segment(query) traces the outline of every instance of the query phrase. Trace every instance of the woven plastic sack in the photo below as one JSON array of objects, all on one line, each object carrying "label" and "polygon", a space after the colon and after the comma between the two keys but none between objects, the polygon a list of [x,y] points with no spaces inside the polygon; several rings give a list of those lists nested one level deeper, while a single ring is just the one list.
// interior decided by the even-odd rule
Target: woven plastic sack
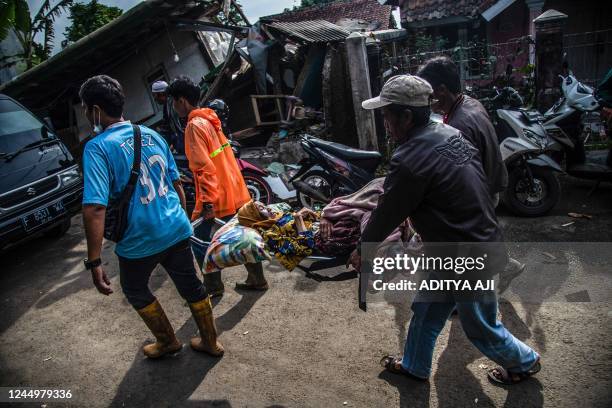
[{"label": "woven plastic sack", "polygon": [[208,273],[218,271],[225,268],[250,263],[256,263],[265,260],[269,260],[270,256],[266,253],[264,242],[260,234],[254,229],[240,225],[236,216],[215,232],[210,245],[207,250],[204,262],[204,273]]}]

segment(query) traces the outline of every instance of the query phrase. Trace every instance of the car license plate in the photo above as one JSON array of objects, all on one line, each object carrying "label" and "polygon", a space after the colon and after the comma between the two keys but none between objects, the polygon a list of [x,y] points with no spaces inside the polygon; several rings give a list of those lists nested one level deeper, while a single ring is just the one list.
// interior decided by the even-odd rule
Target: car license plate
[{"label": "car license plate", "polygon": [[45,208],[41,208],[21,218],[24,227],[26,231],[29,231],[52,221],[65,213],[65,209],[62,202],[58,201]]}]

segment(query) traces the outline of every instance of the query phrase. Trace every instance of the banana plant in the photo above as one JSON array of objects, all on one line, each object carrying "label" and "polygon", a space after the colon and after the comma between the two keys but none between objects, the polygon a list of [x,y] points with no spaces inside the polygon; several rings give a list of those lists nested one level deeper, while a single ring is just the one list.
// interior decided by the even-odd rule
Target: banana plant
[{"label": "banana plant", "polygon": [[[0,41],[4,40],[12,30],[21,48],[21,52],[10,56],[4,56],[0,58],[0,68],[13,65],[23,61],[28,69],[50,57],[53,47],[55,19],[66,9],[73,4],[74,0],[61,0],[52,5],[50,0],[46,0],[32,17],[26,0],[0,0]],[[42,43],[36,42],[35,37],[42,34]]]}]

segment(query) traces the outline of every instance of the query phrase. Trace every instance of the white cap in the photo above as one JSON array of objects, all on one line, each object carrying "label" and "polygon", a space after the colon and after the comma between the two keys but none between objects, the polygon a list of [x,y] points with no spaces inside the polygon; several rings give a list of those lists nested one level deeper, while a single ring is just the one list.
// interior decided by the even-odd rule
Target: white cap
[{"label": "white cap", "polygon": [[425,80],[417,76],[409,75],[398,75],[390,78],[384,85],[379,96],[363,101],[361,106],[365,109],[376,109],[387,105],[394,104],[416,107],[430,106],[431,98],[433,90],[430,84]]},{"label": "white cap", "polygon": [[168,87],[168,86],[167,82],[163,81],[157,81],[153,83],[151,89],[153,93],[160,93],[165,92]]}]

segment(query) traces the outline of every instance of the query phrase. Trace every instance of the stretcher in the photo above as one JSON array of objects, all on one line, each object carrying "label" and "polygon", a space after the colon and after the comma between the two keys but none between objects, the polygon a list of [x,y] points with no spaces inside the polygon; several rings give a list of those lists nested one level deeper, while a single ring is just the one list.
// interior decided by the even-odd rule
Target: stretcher
[{"label": "stretcher", "polygon": [[[302,270],[308,275],[324,269],[345,265],[349,255],[345,255],[338,257],[333,257],[318,255],[311,255],[304,259],[297,267]],[[196,246],[205,253],[211,242],[202,240],[192,235],[190,238],[191,243]],[[192,226],[194,229],[200,225],[204,220],[200,218],[192,222]],[[214,221],[219,227],[225,225],[226,222],[216,217]]]},{"label": "stretcher", "polygon": [[[362,310],[366,311],[365,294],[365,290],[367,286],[367,282],[363,282],[367,274],[360,274],[356,271],[342,273],[334,277],[330,277],[316,273],[325,269],[346,265],[349,255],[345,254],[337,257],[333,257],[318,255],[311,255],[306,258],[296,267],[305,272],[305,276],[316,281],[336,281],[350,279],[359,276],[359,306]],[[200,250],[205,253],[211,242],[202,240],[192,235],[190,238],[191,243]],[[192,222],[192,226],[195,230],[204,220],[200,218]],[[222,219],[215,218],[213,222],[220,227],[226,224]]]}]

